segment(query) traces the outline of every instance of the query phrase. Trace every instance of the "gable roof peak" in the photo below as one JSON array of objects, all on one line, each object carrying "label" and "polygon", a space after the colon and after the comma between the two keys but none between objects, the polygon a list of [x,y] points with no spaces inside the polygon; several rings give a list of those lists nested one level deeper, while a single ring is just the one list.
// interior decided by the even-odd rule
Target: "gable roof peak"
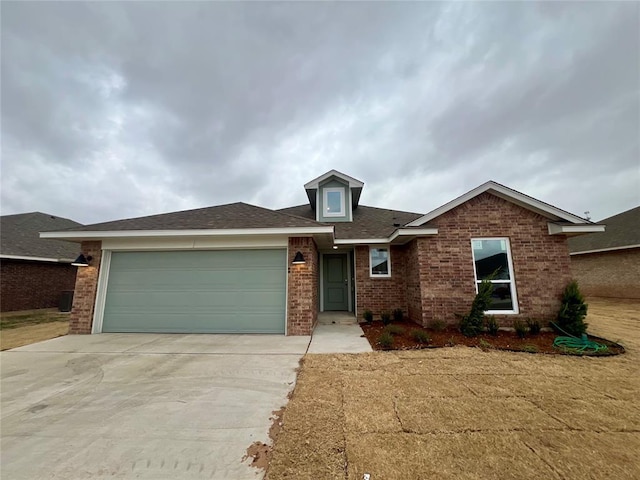
[{"label": "gable roof peak", "polygon": [[318,188],[319,184],[325,180],[332,177],[336,177],[344,181],[348,184],[350,188],[361,188],[364,186],[364,182],[363,182],[343,173],[333,169],[324,174],[306,183],[304,186],[305,189],[314,189]]},{"label": "gable roof peak", "polygon": [[572,224],[594,224],[592,222],[522,193],[512,189],[492,180],[490,180],[430,212],[407,225],[408,226],[420,226],[430,221],[478,196],[483,193],[488,192],[498,197],[544,216],[553,221],[563,221]]}]

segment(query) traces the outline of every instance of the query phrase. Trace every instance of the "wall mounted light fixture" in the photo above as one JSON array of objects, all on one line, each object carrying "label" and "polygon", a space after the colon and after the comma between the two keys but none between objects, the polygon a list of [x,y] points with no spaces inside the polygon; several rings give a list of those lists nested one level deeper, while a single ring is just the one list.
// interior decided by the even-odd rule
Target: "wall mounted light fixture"
[{"label": "wall mounted light fixture", "polygon": [[91,261],[93,257],[89,255],[85,257],[85,256],[82,252],[77,258],[71,265],[79,267],[87,267]]},{"label": "wall mounted light fixture", "polygon": [[295,256],[292,262],[292,264],[296,265],[301,264],[305,264],[306,262],[303,255],[300,251],[298,251]]}]

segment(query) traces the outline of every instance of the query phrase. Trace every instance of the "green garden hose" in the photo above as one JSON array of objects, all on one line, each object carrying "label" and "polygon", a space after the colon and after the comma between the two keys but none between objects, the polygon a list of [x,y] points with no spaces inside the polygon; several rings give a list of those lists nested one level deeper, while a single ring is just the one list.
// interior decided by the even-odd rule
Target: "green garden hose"
[{"label": "green garden hose", "polygon": [[554,323],[551,322],[553,326],[563,333],[568,336],[558,336],[554,341],[553,346],[562,349],[581,354],[584,353],[594,353],[607,351],[608,347],[605,345],[588,339],[586,334],[582,334],[582,338],[579,338],[569,334]]}]

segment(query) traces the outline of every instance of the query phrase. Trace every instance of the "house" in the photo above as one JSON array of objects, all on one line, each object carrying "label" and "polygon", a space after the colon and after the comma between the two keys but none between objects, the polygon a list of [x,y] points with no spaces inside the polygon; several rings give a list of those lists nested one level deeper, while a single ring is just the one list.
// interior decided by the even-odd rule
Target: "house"
[{"label": "house", "polygon": [[566,236],[604,230],[605,228],[494,182],[486,183],[427,214],[396,211],[359,205],[364,183],[334,169],[304,185],[309,203],[277,211],[240,203],[90,225],[57,232],[43,233],[41,237],[78,241],[90,265],[78,271],[70,333],[128,332],[263,333],[309,335],[322,311],[348,311],[359,317],[368,309],[377,314],[400,307],[414,321],[425,324],[436,318],[455,323],[455,314],[469,309],[479,281],[496,271],[492,311],[506,324],[517,318],[554,319],[559,305],[559,295],[571,278]]},{"label": "house", "polygon": [[569,244],[572,274],[577,280],[584,295],[591,296],[622,298],[640,298],[640,206],[634,208],[603,220],[607,226],[606,233],[595,233],[569,239]]},{"label": "house", "polygon": [[38,212],[22,214],[0,216],[0,311],[4,312],[57,307],[63,291],[73,291],[76,278],[76,267],[71,264],[77,256],[79,249],[77,245],[66,241],[40,239],[39,231],[66,229],[82,225],[72,220]]}]

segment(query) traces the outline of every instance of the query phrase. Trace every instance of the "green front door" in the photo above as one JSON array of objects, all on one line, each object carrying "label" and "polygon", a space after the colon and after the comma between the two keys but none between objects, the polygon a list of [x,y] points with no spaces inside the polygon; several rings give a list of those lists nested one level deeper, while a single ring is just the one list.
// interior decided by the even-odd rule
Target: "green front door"
[{"label": "green front door", "polygon": [[102,332],[221,333],[285,333],[286,275],[286,249],[268,250],[182,251],[147,252],[115,252],[111,254]]},{"label": "green front door", "polygon": [[344,311],[348,310],[348,295],[347,256],[344,254],[325,254],[323,257],[323,306],[325,311]]}]

